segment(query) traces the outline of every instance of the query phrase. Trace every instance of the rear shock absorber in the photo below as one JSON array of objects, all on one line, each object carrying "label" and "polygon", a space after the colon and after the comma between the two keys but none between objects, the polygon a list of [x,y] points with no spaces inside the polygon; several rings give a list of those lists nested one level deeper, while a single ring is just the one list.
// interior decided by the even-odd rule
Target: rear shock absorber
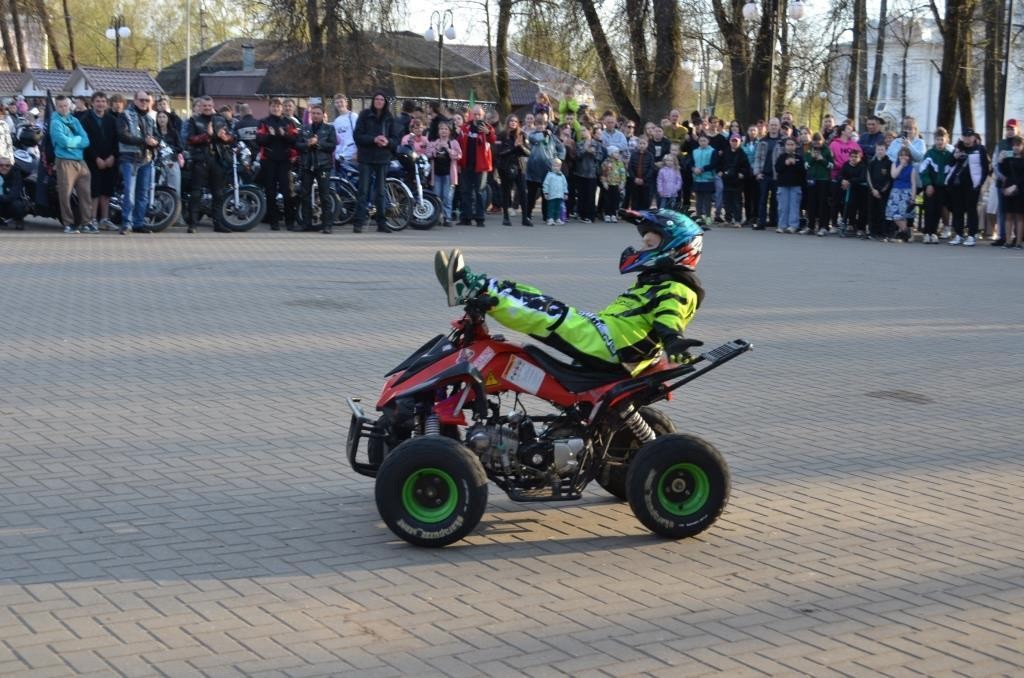
[{"label": "rear shock absorber", "polygon": [[649,424],[643,418],[640,413],[632,404],[623,414],[623,418],[626,424],[641,444],[645,444],[655,439],[656,434]]}]

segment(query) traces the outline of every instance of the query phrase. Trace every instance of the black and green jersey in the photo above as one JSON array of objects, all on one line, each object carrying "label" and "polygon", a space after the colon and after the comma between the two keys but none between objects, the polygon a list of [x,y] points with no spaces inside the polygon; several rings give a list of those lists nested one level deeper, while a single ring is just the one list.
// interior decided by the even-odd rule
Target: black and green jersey
[{"label": "black and green jersey", "polygon": [[486,293],[496,298],[499,304],[490,311],[490,315],[507,327],[527,334],[575,358],[584,364],[619,364],[635,376],[659,358],[664,338],[681,335],[698,307],[698,293],[679,280],[665,279],[636,283],[597,314],[578,310],[546,295],[536,288],[512,281],[489,280]]}]

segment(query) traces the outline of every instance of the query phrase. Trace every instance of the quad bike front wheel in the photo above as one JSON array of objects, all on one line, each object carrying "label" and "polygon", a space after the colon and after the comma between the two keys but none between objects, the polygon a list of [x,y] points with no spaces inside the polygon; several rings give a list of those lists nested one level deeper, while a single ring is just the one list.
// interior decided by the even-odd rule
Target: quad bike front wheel
[{"label": "quad bike front wheel", "polygon": [[[612,437],[607,454],[607,460],[599,466],[596,475],[597,483],[610,494],[623,501],[627,500],[627,476],[630,462],[642,444],[628,426],[624,426]],[[639,412],[641,417],[653,430],[657,438],[676,431],[675,427],[669,416],[654,407],[640,407]]]},{"label": "quad bike front wheel", "polygon": [[648,528],[658,535],[674,539],[693,536],[705,530],[716,521],[726,506],[730,489],[730,476],[728,468],[720,453],[709,443],[693,435],[673,433],[658,438],[644,446],[638,451],[630,465],[626,483],[629,503],[634,515]]},{"label": "quad bike front wheel", "polygon": [[394,534],[414,545],[429,547],[443,547],[464,538],[476,527],[486,508],[488,490],[486,474],[477,457],[457,441],[443,436],[421,436],[404,441],[385,456],[376,476],[375,495],[379,514]]}]

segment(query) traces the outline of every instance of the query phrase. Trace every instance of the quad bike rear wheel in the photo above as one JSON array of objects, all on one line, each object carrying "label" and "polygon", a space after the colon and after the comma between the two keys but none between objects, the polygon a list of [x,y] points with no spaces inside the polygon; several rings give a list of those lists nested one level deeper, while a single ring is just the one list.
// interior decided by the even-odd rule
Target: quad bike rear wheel
[{"label": "quad bike rear wheel", "polygon": [[[596,480],[601,487],[620,500],[627,501],[627,476],[630,462],[642,444],[628,427],[624,426],[612,438],[607,454],[609,460],[597,469]],[[669,417],[661,411],[652,407],[640,407],[639,412],[644,421],[652,428],[658,437],[675,432],[675,426]]]},{"label": "quad bike rear wheel", "polygon": [[477,526],[486,508],[488,490],[486,474],[477,457],[456,440],[442,436],[420,436],[404,441],[385,455],[376,476],[375,495],[379,513],[391,531],[404,540],[415,545],[429,547],[443,547],[464,538]]},{"label": "quad bike rear wheel", "polygon": [[642,447],[631,462],[627,478],[627,491],[630,507],[637,518],[649,529],[661,536],[676,539],[693,536],[705,530],[716,521],[726,506],[730,489],[730,475],[728,467],[718,450],[709,443],[693,435],[673,433],[658,438]]}]

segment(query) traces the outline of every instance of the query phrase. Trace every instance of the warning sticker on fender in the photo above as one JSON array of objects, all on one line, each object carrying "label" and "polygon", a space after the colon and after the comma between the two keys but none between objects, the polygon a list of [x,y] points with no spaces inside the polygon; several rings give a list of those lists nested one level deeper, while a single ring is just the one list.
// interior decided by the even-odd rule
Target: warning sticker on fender
[{"label": "warning sticker on fender", "polygon": [[539,391],[545,375],[542,369],[532,364],[517,357],[512,357],[503,375],[504,379],[531,394],[535,394]]}]

